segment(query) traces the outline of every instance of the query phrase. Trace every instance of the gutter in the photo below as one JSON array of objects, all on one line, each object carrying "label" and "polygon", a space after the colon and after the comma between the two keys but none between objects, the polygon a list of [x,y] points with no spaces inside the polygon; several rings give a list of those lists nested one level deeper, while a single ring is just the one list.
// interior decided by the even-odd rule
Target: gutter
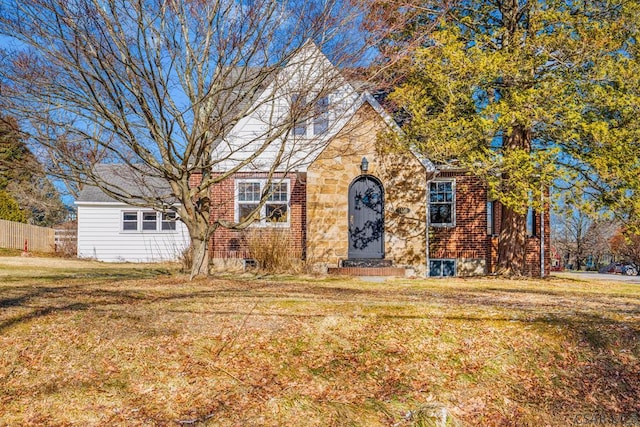
[{"label": "gutter", "polygon": [[425,232],[426,248],[426,277],[430,277],[430,238],[429,240],[430,221],[429,198],[430,184],[438,175],[440,171],[429,161],[429,165],[426,165],[427,169],[427,185],[425,198],[426,206],[426,228]]},{"label": "gutter", "polygon": [[541,196],[542,202],[542,210],[540,215],[541,219],[540,254],[540,265],[541,277],[544,278],[545,276],[545,214],[544,195],[544,191]]}]

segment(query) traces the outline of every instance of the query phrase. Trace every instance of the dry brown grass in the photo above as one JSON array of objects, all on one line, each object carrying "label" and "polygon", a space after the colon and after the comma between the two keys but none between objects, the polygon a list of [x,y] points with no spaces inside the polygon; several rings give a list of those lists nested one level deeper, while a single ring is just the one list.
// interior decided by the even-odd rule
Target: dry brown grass
[{"label": "dry brown grass", "polygon": [[230,277],[188,282],[185,276],[167,273],[167,267],[89,263],[42,265],[33,260],[28,268],[0,262],[0,425],[255,425],[316,426],[433,425],[433,414],[446,410],[449,425],[640,425],[640,285],[559,280],[540,281],[464,280],[396,280],[380,283],[343,279]]},{"label": "dry brown grass", "polygon": [[300,253],[292,250],[290,231],[285,229],[258,229],[254,228],[248,230],[245,234],[248,249],[252,258],[257,262],[259,270],[270,273],[299,272],[302,266]]}]

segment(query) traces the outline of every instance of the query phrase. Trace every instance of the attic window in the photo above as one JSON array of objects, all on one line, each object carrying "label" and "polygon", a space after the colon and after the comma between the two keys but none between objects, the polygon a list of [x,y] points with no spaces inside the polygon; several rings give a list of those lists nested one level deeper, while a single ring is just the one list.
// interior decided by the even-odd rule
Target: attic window
[{"label": "attic window", "polygon": [[326,133],[329,127],[329,97],[325,96],[318,98],[313,106],[309,104],[304,94],[293,94],[291,100],[291,112],[294,122],[293,135],[299,137],[310,137]]},{"label": "attic window", "polygon": [[294,121],[293,136],[306,136],[307,130],[307,125],[306,120],[299,116],[304,116],[304,108],[306,103],[304,95],[298,94],[293,94],[291,101],[291,112],[295,122]]},{"label": "attic window", "polygon": [[328,129],[328,111],[329,101],[327,95],[318,99],[315,106],[314,123],[314,135],[320,135],[325,133]]}]

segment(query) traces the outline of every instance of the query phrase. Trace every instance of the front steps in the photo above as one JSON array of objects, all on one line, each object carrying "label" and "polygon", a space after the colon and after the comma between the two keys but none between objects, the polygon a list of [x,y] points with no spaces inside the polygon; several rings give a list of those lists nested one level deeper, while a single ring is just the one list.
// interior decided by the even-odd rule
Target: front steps
[{"label": "front steps", "polygon": [[394,267],[391,260],[381,259],[350,259],[346,260],[342,260],[339,267],[332,267],[328,268],[328,275],[359,276],[404,277],[406,273],[405,269],[400,267]]}]

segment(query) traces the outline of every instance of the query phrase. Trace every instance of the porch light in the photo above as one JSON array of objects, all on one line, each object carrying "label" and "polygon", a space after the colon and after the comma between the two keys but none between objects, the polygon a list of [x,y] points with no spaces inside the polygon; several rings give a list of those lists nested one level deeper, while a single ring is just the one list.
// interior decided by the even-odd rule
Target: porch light
[{"label": "porch light", "polygon": [[368,166],[369,162],[367,161],[366,157],[363,157],[361,163],[360,168],[362,173],[366,173],[368,170]]}]

